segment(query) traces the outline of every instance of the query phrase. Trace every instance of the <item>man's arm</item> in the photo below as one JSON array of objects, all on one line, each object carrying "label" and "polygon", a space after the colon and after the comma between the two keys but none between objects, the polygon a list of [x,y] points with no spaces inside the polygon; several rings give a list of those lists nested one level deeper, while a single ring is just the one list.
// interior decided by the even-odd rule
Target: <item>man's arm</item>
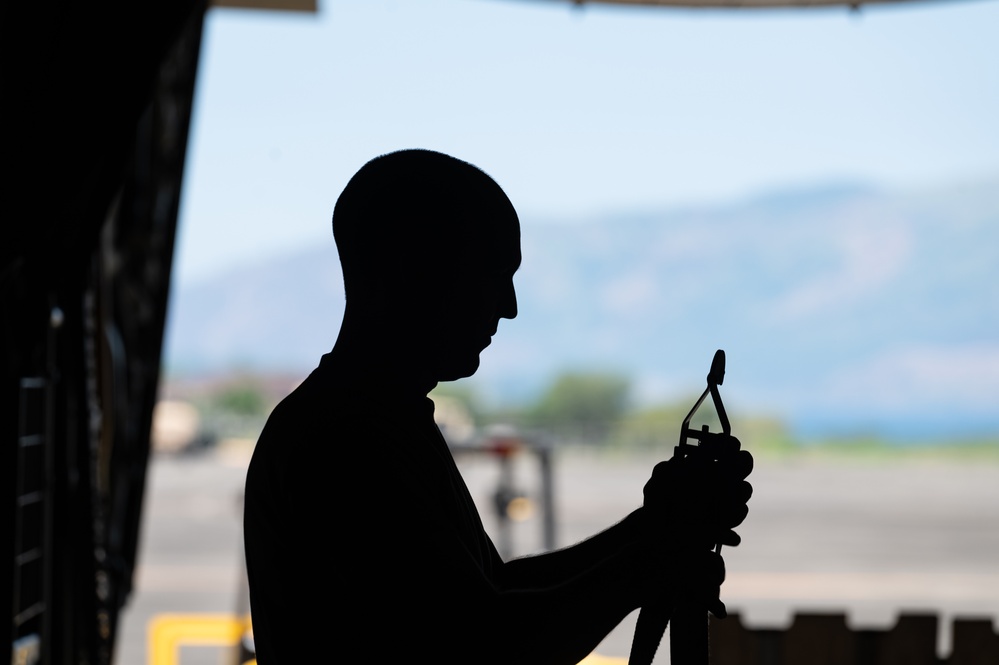
[{"label": "man's arm", "polygon": [[515,614],[546,626],[547,632],[535,652],[545,662],[574,662],[589,653],[624,616],[652,598],[669,598],[680,585],[686,585],[685,593],[701,594],[714,613],[724,617],[724,606],[717,597],[724,574],[723,561],[703,542],[737,544],[738,537],[732,529],[744,520],[752,487],[744,480],[752,470],[752,456],[745,452],[728,467],[705,467],[688,461],[672,461],[658,465],[645,489],[647,507],[637,509],[618,524],[574,546],[549,553],[513,560],[504,565],[501,572],[501,603]]},{"label": "man's arm", "polygon": [[[672,568],[663,561],[655,561],[640,545],[630,544],[602,558],[595,564],[571,578],[550,586],[525,590],[519,589],[500,591],[497,599],[498,611],[502,613],[509,634],[521,636],[510,644],[511,650],[495,661],[545,664],[576,663],[590,653],[625,616],[640,606],[653,590],[661,595],[669,594],[669,581],[661,572]],[[573,547],[563,551],[532,558],[541,570],[547,570],[557,562],[570,560],[573,565],[580,562]]]},{"label": "man's arm", "polygon": [[615,525],[573,546],[537,555],[523,557],[506,562],[502,569],[501,587],[509,590],[541,588],[563,583],[585,572],[604,560],[612,557],[626,548],[639,542],[643,533],[643,509],[639,508]]},{"label": "man's arm", "polygon": [[[571,578],[527,588],[504,588],[495,580],[487,579],[476,561],[458,540],[439,532],[423,539],[434,546],[421,552],[412,552],[395,571],[392,596],[408,606],[406,613],[427,632],[437,661],[442,663],[525,664],[551,665],[576,663],[593,650],[618,623],[653,593],[660,597],[668,595],[676,565],[658,558],[640,544],[630,544],[603,557]],[[585,559],[574,547],[561,552],[535,557],[514,567],[542,580],[552,563],[572,557],[574,563]],[[437,603],[432,615],[427,615],[426,601],[432,597]],[[589,540],[582,549],[597,550]]]},{"label": "man's arm", "polygon": [[752,455],[742,450],[735,459],[725,465],[705,466],[690,460],[672,460],[657,465],[644,491],[647,505],[635,510],[622,521],[590,538],[570,547],[543,554],[513,560],[503,565],[501,582],[505,589],[533,589],[559,584],[581,574],[629,546],[642,545],[660,553],[682,548],[689,551],[698,547],[697,540],[712,548],[716,542],[732,546],[739,544],[739,536],[732,530],[744,520],[748,511],[747,503],[752,493],[752,486],[744,480],[751,472],[753,465]]},{"label": "man's arm", "polygon": [[[442,511],[420,477],[402,468],[389,471],[398,462],[393,459],[379,466],[370,463],[353,465],[352,485],[361,491],[357,496],[337,490],[337,500],[330,501],[328,484],[321,477],[296,487],[307,494],[298,505],[316,507],[329,505],[359,508],[341,513],[329,526],[346,535],[344,545],[331,552],[317,541],[314,551],[330,553],[332,561],[311,563],[309,593],[336,599],[350,618],[338,620],[338,634],[352,640],[371,631],[369,620],[384,621],[393,639],[368,639],[373,655],[426,652],[439,663],[576,663],[591,651],[623,618],[649,598],[668,597],[674,587],[676,571],[716,589],[722,578],[720,559],[708,551],[698,552],[699,561],[678,561],[671,550],[660,547],[665,539],[648,537],[669,529],[646,525],[648,508],[639,509],[608,530],[565,550],[509,562],[487,572],[478,556],[472,554],[450,518]],[[318,533],[302,528],[307,552]],[[369,494],[366,490],[384,482],[392,492]],[[321,474],[321,465],[309,465],[312,473]]]}]

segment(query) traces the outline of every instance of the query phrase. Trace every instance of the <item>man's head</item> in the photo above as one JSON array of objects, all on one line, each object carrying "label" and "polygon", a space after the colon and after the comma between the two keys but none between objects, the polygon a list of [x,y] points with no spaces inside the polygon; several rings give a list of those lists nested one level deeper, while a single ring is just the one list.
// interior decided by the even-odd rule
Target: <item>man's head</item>
[{"label": "man's head", "polygon": [[488,343],[500,318],[513,318],[517,311],[511,276],[520,264],[519,222],[512,204],[497,184],[478,168],[443,154],[422,150],[406,150],[378,157],[364,166],[350,181],[336,204],[332,225],[343,269],[348,312],[362,310],[372,319],[391,323],[400,346],[420,351],[439,381],[470,375],[478,367],[478,354]]}]

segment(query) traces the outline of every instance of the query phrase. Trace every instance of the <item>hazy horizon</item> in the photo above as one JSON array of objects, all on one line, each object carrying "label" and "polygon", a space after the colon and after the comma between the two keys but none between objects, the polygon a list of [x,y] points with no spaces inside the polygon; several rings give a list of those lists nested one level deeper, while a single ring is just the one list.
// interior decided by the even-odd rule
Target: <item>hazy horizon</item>
[{"label": "hazy horizon", "polygon": [[[999,223],[999,177],[993,180],[897,193],[841,183],[768,194],[731,205],[592,217],[574,224],[524,221],[522,232],[524,263],[515,278],[520,315],[502,323],[472,382],[494,403],[528,399],[561,370],[613,371],[634,378],[636,399],[643,403],[670,401],[697,390],[716,347],[729,351],[730,398],[745,411],[780,416],[799,429],[927,431],[995,431],[999,424],[994,395],[999,394]],[[210,280],[177,288],[172,299],[164,361],[170,370],[239,367],[308,372],[335,341],[344,300],[339,266],[331,238],[324,244],[243,267]]]}]

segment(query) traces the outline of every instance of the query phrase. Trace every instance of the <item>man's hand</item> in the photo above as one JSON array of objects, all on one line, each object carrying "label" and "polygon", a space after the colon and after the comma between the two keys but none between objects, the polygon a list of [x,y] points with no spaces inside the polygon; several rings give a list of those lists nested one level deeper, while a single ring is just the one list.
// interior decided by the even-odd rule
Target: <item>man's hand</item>
[{"label": "man's hand", "polygon": [[[722,456],[720,460],[705,459],[699,455],[671,459],[657,465],[644,489],[644,519],[647,536],[657,543],[670,549],[711,548],[716,544],[736,547],[742,540],[733,529],[743,522],[748,513],[748,501],[752,494],[752,486],[745,480],[753,469],[753,459],[749,451],[739,450],[735,454]],[[731,442],[733,449],[738,449],[738,440]]]},{"label": "man's hand", "polygon": [[725,578],[725,564],[722,556],[710,549],[691,549],[684,551],[659,551],[649,547],[637,548],[641,552],[636,558],[630,572],[636,576],[634,583],[638,593],[637,602],[640,607],[665,604],[671,607],[681,600],[686,603],[692,603],[709,611],[718,618],[725,618],[727,614],[726,607],[720,599],[720,588]]},{"label": "man's hand", "polygon": [[716,460],[696,455],[672,459],[657,465],[644,489],[643,523],[646,542],[670,571],[661,571],[671,578],[673,598],[682,597],[708,609],[715,617],[724,618],[728,612],[718,596],[725,576],[724,562],[721,556],[713,551],[715,544],[737,546],[742,540],[733,529],[743,522],[748,513],[748,501],[752,494],[752,486],[745,480],[753,469],[753,458],[748,451],[740,450],[738,440],[719,442],[736,452]]}]

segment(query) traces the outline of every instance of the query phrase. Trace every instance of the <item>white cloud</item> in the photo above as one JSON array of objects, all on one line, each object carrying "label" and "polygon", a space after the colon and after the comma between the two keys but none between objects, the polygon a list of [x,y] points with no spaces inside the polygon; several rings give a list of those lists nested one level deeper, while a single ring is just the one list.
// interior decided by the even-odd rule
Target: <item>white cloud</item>
[{"label": "white cloud", "polygon": [[871,295],[901,273],[912,253],[913,244],[910,230],[900,221],[855,219],[833,237],[840,260],[837,268],[793,289],[773,303],[772,316],[781,321],[795,320],[832,308],[844,307],[854,301]]},{"label": "white cloud", "polygon": [[656,304],[659,293],[659,284],[654,274],[646,270],[626,274],[610,281],[600,289],[600,301],[604,310],[610,313],[618,315],[631,315],[640,314]]},{"label": "white cloud", "polygon": [[918,408],[972,410],[985,415],[999,411],[999,342],[957,347],[941,347],[919,346],[890,351],[866,363],[847,366],[832,375],[825,385],[819,387],[814,396],[831,404],[855,408],[865,406],[872,410],[909,411]]}]

